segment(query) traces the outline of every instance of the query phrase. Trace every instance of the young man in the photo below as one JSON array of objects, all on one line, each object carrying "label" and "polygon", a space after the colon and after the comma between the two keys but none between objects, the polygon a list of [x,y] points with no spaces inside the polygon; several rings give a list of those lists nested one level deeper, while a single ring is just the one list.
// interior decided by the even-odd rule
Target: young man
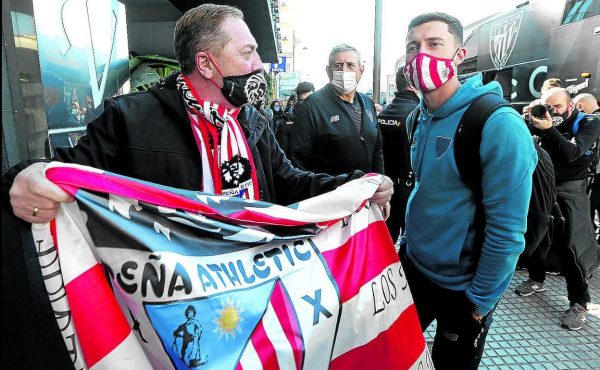
[{"label": "young man", "polygon": [[[495,82],[483,86],[480,75],[472,76],[462,86],[457,77],[457,66],[464,61],[466,50],[462,47],[463,37],[462,25],[456,18],[442,13],[422,14],[411,21],[406,41],[406,57],[405,76],[411,85],[422,92],[419,117],[411,148],[411,160],[416,179],[415,189],[409,199],[402,261],[423,329],[437,318],[437,330],[431,355],[436,369],[478,369],[493,311],[512,278],[518,257],[524,247],[526,220],[532,185],[532,174],[537,162],[537,155],[530,135],[519,114],[510,107],[499,108],[488,118],[483,129],[480,147],[482,177],[481,184],[484,218],[476,219],[476,196],[472,188],[462,181],[454,156],[454,139],[460,119],[473,100],[486,93],[493,93],[502,96],[500,85]],[[481,237],[476,237],[478,222],[485,222]]]}]

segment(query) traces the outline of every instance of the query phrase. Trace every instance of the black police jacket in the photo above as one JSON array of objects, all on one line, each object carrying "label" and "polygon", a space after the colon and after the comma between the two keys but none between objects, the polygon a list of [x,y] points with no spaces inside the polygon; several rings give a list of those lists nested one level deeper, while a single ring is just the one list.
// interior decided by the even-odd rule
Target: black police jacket
[{"label": "black police jacket", "polygon": [[383,140],[383,153],[385,169],[385,174],[388,176],[396,183],[407,180],[411,171],[410,152],[410,148],[406,126],[406,120],[408,116],[419,103],[419,97],[413,92],[409,91],[395,92],[395,97],[378,116],[378,120]]},{"label": "black police jacket", "polygon": [[339,174],[356,170],[380,173],[384,170],[381,133],[376,118],[376,113],[373,101],[364,94],[356,92],[355,97],[359,102],[362,109],[362,124],[360,134],[356,129],[345,103],[333,90],[329,84],[308,97],[297,109],[290,138],[289,149],[292,162],[302,169],[333,174]]},{"label": "black police jacket", "polygon": [[[201,159],[181,95],[176,88],[176,75],[172,75],[146,92],[142,92],[106,99],[103,114],[87,126],[87,133],[74,148],[57,148],[55,160],[90,166],[127,176],[163,185],[190,190],[201,190],[202,178]],[[238,117],[253,157],[259,183],[261,200],[282,204],[293,203],[334,189],[343,183],[363,175],[359,170],[335,177],[301,170],[293,166],[279,147],[272,132],[268,127],[269,121],[248,105],[243,107]],[[3,203],[7,204],[8,190],[17,173],[33,161],[25,161],[11,169],[4,177],[3,192]]]}]

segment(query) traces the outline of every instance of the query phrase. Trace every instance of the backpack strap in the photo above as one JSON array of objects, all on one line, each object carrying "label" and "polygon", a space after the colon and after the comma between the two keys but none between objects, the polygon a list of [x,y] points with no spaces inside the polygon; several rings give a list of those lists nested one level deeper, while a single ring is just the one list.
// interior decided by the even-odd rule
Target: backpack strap
[{"label": "backpack strap", "polygon": [[572,135],[574,136],[578,133],[580,121],[588,116],[586,114],[579,112],[577,117],[574,122],[571,129]]},{"label": "backpack strap", "polygon": [[483,205],[482,182],[482,168],[480,152],[480,147],[484,125],[493,112],[502,107],[510,107],[511,105],[499,95],[490,92],[482,95],[475,99],[466,110],[459,122],[454,139],[454,155],[456,164],[462,180],[473,191],[475,196],[476,212],[475,219],[476,235],[475,242],[478,247],[483,246],[485,223],[485,214]]}]

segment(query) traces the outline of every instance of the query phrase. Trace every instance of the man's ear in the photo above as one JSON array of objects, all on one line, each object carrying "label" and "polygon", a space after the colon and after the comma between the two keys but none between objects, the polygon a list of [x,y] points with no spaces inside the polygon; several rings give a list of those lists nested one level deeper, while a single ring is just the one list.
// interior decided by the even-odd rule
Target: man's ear
[{"label": "man's ear", "polygon": [[205,78],[209,80],[213,78],[214,70],[208,55],[206,52],[201,51],[201,52],[196,53],[195,58],[196,70]]},{"label": "man's ear", "polygon": [[457,66],[463,63],[466,58],[467,54],[467,52],[466,48],[462,47],[459,47],[457,51],[453,60]]},{"label": "man's ear", "polygon": [[330,81],[332,81],[333,77],[332,71],[331,70],[329,66],[326,66],[325,70]]}]

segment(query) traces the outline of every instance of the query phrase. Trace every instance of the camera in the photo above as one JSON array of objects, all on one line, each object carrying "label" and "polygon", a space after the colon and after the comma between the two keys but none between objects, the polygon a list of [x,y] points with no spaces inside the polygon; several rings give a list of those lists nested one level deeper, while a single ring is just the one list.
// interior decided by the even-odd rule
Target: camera
[{"label": "camera", "polygon": [[550,111],[550,105],[540,104],[539,105],[535,105],[531,107],[530,113],[532,116],[540,119],[545,118],[546,114],[546,113]]}]

